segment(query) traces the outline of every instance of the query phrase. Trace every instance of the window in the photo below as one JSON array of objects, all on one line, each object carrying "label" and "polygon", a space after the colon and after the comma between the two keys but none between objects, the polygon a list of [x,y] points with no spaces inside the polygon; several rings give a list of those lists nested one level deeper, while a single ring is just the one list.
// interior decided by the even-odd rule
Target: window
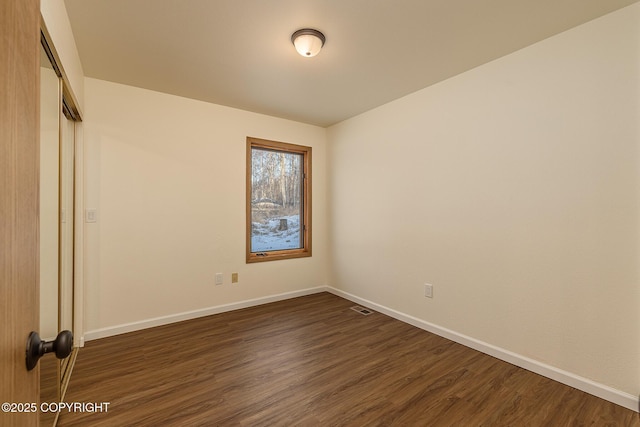
[{"label": "window", "polygon": [[311,147],[247,137],[247,184],[246,204],[247,228],[246,259],[248,263],[311,256]]}]

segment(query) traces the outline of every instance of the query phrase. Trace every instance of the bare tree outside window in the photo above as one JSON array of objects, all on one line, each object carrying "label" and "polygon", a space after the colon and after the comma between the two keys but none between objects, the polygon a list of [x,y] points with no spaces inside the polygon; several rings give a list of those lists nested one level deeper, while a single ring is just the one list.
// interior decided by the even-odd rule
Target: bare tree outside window
[{"label": "bare tree outside window", "polygon": [[311,256],[310,221],[311,217],[310,206],[310,184],[311,148],[302,146],[252,138],[247,139],[247,262],[254,262],[307,256]]}]

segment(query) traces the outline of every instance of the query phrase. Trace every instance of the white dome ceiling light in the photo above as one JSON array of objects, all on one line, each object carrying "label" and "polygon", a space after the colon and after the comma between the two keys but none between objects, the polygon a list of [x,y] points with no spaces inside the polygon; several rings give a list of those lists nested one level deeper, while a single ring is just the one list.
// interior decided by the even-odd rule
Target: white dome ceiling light
[{"label": "white dome ceiling light", "polygon": [[306,57],[314,57],[319,53],[325,42],[325,36],[320,31],[313,29],[307,29],[299,29],[291,35],[291,40],[300,55]]}]

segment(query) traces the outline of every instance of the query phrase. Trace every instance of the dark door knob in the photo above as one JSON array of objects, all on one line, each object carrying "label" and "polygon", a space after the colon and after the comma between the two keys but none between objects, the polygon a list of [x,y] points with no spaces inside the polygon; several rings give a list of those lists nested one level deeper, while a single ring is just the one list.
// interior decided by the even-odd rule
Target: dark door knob
[{"label": "dark door knob", "polygon": [[59,359],[63,359],[69,356],[72,350],[73,344],[73,335],[71,331],[66,330],[60,332],[57,336],[55,340],[46,342],[42,340],[37,332],[31,332],[27,340],[26,355],[26,362],[27,370],[31,370],[36,366],[39,359],[46,353],[55,352],[56,357]]}]

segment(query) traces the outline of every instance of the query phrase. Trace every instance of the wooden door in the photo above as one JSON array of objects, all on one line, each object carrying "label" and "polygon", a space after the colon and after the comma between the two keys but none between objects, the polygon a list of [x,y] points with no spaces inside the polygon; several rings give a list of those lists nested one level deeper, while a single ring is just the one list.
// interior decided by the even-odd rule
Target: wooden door
[{"label": "wooden door", "polygon": [[[0,286],[0,402],[3,406],[0,412],[0,426],[21,426],[38,425],[38,412],[24,412],[33,408],[17,404],[38,404],[39,388],[39,368],[27,372],[25,361],[26,340],[30,331],[38,329],[39,304],[39,257],[38,224],[39,192],[38,186],[39,166],[39,75],[40,23],[39,0],[1,0],[0,5]],[[4,402],[16,405],[7,407]],[[22,412],[10,412],[13,408]]]}]

